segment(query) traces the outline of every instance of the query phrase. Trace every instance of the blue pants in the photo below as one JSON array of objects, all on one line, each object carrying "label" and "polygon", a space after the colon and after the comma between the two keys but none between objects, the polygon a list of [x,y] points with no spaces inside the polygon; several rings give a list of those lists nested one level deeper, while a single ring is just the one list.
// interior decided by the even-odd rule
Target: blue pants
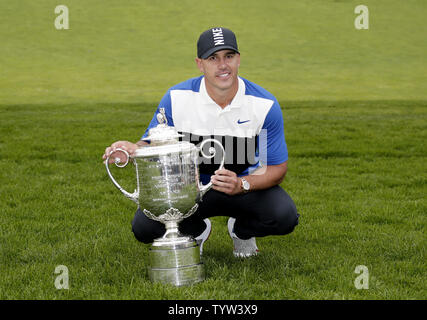
[{"label": "blue pants", "polygon": [[[292,232],[298,223],[299,219],[295,204],[288,194],[279,185],[268,189],[231,196],[221,192],[216,191],[212,189],[205,194],[196,212],[188,218],[182,221],[179,225],[179,229],[183,234],[195,237],[199,235],[205,230],[206,226],[203,219],[216,216],[228,216],[236,218],[234,229],[235,234],[242,239],[248,239],[252,237],[262,237],[270,235],[284,235]],[[138,209],[132,222],[132,230],[137,240],[146,243],[152,243],[154,239],[161,237],[165,232],[165,228],[164,224],[147,218],[142,211]]]}]

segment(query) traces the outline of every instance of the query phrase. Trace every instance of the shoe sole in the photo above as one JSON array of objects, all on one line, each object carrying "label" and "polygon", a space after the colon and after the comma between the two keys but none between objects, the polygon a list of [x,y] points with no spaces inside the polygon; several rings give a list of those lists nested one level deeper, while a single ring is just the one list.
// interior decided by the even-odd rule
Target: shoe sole
[{"label": "shoe sole", "polygon": [[[255,256],[257,256],[259,252],[259,249],[257,248],[256,247],[255,252],[249,253],[243,253],[236,250],[234,246],[233,249],[233,255],[237,258],[247,258]],[[232,218],[230,217],[227,222],[228,232],[231,239],[233,239],[233,238],[232,231],[234,224],[232,221],[235,221],[235,218]],[[234,240],[233,240],[233,244],[234,244]]]}]

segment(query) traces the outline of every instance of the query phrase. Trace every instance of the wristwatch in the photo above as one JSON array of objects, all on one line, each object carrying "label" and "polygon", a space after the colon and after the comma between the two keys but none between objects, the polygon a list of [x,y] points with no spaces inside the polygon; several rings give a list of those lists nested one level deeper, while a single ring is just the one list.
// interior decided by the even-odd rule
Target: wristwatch
[{"label": "wristwatch", "polygon": [[246,193],[250,191],[250,184],[246,179],[242,178],[241,179],[241,185],[244,193]]}]

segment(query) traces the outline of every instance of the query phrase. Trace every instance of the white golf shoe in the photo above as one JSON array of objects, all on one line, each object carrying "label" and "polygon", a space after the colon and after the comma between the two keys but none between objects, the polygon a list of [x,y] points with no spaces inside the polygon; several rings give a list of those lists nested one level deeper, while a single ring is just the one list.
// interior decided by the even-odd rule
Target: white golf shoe
[{"label": "white golf shoe", "polygon": [[197,237],[195,239],[200,248],[200,254],[204,253],[203,252],[203,246],[205,241],[209,238],[212,228],[212,227],[211,223],[209,219],[205,219],[203,220],[206,224],[206,227],[204,231]]},{"label": "white golf shoe", "polygon": [[230,217],[228,221],[228,230],[229,234],[233,241],[234,246],[233,253],[235,257],[245,258],[257,255],[259,251],[256,244],[256,240],[255,237],[245,240],[238,238],[236,234],[234,232],[234,228],[235,218]]}]

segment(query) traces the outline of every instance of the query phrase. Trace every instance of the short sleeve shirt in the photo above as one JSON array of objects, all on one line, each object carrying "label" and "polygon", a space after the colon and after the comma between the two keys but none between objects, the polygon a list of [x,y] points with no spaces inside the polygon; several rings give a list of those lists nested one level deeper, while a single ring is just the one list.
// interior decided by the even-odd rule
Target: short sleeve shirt
[{"label": "short sleeve shirt", "polygon": [[[158,123],[156,115],[160,108],[164,108],[169,125],[174,126],[179,133],[183,134],[183,140],[199,145],[203,140],[212,138],[220,141],[225,150],[225,168],[234,172],[239,176],[246,176],[262,165],[278,165],[288,160],[288,153],[285,138],[282,111],[278,102],[273,95],[258,85],[243,78],[238,78],[239,84],[238,91],[230,104],[223,109],[211,99],[206,90],[204,75],[181,83],[169,89],[160,102],[157,110],[142,138],[147,136],[149,129],[155,127]],[[202,159],[199,166],[201,179],[203,183],[209,182],[211,176],[218,167],[222,158],[221,151],[217,150],[217,154],[211,159]]]}]

